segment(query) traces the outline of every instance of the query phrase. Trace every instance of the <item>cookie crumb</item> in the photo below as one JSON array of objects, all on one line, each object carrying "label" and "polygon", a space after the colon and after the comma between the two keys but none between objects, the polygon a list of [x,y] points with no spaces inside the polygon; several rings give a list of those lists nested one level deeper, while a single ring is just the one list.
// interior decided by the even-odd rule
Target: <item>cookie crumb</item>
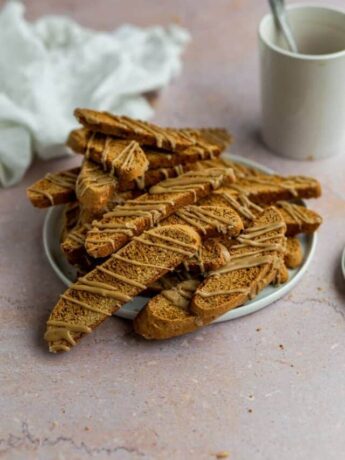
[{"label": "cookie crumb", "polygon": [[229,454],[230,455],[228,451],[221,451],[216,453],[215,452],[215,457],[218,459],[222,459],[229,458]]},{"label": "cookie crumb", "polygon": [[283,344],[279,344],[279,348],[282,350],[284,350],[284,345]]},{"label": "cookie crumb", "polygon": [[87,426],[85,426],[84,429],[84,431],[90,431],[90,428]]},{"label": "cookie crumb", "polygon": [[181,17],[177,15],[173,15],[172,17],[171,15],[171,20],[174,24],[181,25],[182,23],[183,22]]},{"label": "cookie crumb", "polygon": [[248,409],[248,413],[252,413],[254,411],[252,409]]},{"label": "cookie crumb", "polygon": [[256,332],[260,332],[261,330],[261,328],[259,326],[257,329],[256,327]]}]

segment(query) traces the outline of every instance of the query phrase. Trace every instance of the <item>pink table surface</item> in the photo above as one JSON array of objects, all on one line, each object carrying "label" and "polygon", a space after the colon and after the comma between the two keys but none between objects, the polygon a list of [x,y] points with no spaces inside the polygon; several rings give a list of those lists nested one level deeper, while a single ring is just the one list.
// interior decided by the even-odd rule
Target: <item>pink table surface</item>
[{"label": "pink table surface", "polygon": [[[11,459],[211,459],[224,450],[235,460],[343,459],[345,449],[345,305],[345,284],[340,271],[340,255],[344,245],[345,189],[344,174],[345,156],[318,162],[295,162],[274,157],[260,142],[256,29],[259,20],[266,10],[266,3],[247,0],[185,1],[132,0],[126,1],[39,0],[27,2],[30,19],[48,13],[66,13],[89,27],[111,29],[126,21],[144,26],[178,21],[190,29],[194,38],[185,55],[183,75],[161,94],[156,106],[156,121],[173,125],[220,125],[229,128],[237,138],[233,152],[258,161],[285,174],[295,173],[315,175],[323,183],[323,198],[310,204],[325,218],[313,264],[293,292],[271,306],[251,316],[206,328],[197,333],[166,342],[150,343],[135,337],[128,322],[114,318],[109,320],[68,355],[49,355],[42,339],[45,320],[64,287],[49,266],[42,249],[42,226],[45,213],[31,207],[25,198],[24,188],[48,171],[70,167],[77,159],[65,159],[44,163],[36,162],[20,185],[0,192],[0,296],[1,327],[0,332],[0,458]],[[343,0],[332,3],[344,6]]]}]

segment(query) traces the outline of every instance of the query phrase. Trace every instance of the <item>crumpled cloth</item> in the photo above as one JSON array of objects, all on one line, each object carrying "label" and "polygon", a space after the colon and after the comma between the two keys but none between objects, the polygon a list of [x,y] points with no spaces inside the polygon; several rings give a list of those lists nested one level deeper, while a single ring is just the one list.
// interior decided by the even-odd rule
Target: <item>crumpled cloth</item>
[{"label": "crumpled cloth", "polygon": [[82,27],[67,17],[46,16],[31,24],[24,18],[24,7],[22,3],[9,1],[0,12],[0,184],[6,187],[16,183],[23,177],[35,153],[44,160],[66,153],[63,149],[53,148],[65,142],[68,132],[77,125],[72,113],[75,107],[85,107],[110,111],[143,119],[149,118],[152,114],[152,108],[142,94],[162,88],[181,71],[181,54],[189,38],[188,32],[178,26],[141,28],[126,24],[112,32],[96,32]]}]

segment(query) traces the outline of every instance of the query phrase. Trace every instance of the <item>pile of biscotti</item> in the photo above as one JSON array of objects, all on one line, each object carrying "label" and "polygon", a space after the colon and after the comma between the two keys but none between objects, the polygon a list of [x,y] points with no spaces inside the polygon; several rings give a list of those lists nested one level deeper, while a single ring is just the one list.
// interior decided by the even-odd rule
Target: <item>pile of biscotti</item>
[{"label": "pile of biscotti", "polygon": [[190,332],[207,325],[231,309],[241,306],[268,285],[287,282],[289,275],[288,268],[298,267],[304,258],[297,234],[315,232],[323,220],[317,213],[294,202],[298,198],[318,198],[321,193],[319,181],[309,177],[268,175],[240,164],[222,159],[221,154],[231,142],[231,137],[224,129],[182,129],[164,128],[145,122],[87,109],[76,109],[75,114],[82,126],[69,134],[67,146],[82,157],[81,167],[49,174],[28,188],[27,195],[33,205],[42,208],[65,204],[61,248],[68,261],[78,267],[80,276],[61,296],[51,312],[44,337],[51,352],[69,351],[83,336],[92,332],[96,327],[140,293],[150,298],[134,321],[134,331],[147,339],[166,339]]}]

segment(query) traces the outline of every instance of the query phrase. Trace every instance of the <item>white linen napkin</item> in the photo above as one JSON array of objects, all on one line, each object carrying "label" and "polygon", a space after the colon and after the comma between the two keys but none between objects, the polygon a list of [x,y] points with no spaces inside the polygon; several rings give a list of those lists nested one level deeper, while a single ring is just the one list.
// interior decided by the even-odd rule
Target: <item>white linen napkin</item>
[{"label": "white linen napkin", "polygon": [[77,106],[106,110],[143,119],[150,118],[153,109],[141,94],[162,88],[182,70],[180,56],[189,38],[188,32],[178,26],[141,28],[125,25],[112,32],[96,32],[82,27],[67,17],[47,16],[31,24],[24,19],[24,7],[22,3],[9,1],[0,12],[0,184],[5,187],[17,183],[25,173],[35,153],[41,158],[47,159],[67,152],[53,147],[63,144],[69,131],[77,125],[72,112]]}]

